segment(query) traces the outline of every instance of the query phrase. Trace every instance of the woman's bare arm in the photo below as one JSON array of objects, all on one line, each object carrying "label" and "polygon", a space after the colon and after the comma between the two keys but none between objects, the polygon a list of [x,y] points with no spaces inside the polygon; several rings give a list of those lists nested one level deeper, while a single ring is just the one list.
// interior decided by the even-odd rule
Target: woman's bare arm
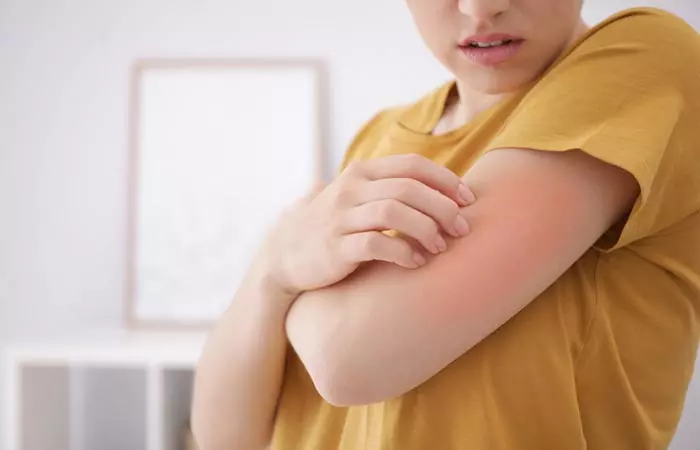
[{"label": "woman's bare arm", "polygon": [[558,154],[528,150],[493,150],[482,158],[463,179],[475,191],[478,201],[461,212],[472,225],[472,233],[459,240],[452,240],[446,253],[432,257],[428,265],[414,272],[382,263],[369,263],[361,270],[335,285],[304,293],[291,308],[287,321],[288,336],[321,394],[332,404],[345,405],[373,403],[403,394],[430,378],[510,319],[552,283],[629,209],[639,189],[631,175],[580,152]]},{"label": "woman's bare arm", "polygon": [[[313,191],[283,214],[263,244],[258,257],[231,305],[211,335],[199,364],[196,377],[192,421],[196,439],[204,450],[260,450],[268,444],[282,380],[286,346],[285,317],[291,305],[302,292],[335,284],[354,272],[363,261],[377,260],[412,268],[418,267],[411,244],[403,240],[390,238],[377,231],[378,226],[401,230],[431,249],[441,227],[460,236],[455,224],[459,212],[458,204],[468,204],[469,190],[455,174],[427,159],[413,155],[398,155],[372,161],[354,164],[328,186]],[[376,210],[390,211],[386,224],[377,223]]]},{"label": "woman's bare arm", "polygon": [[261,270],[253,269],[244,281],[234,300],[210,336],[198,365],[195,383],[192,416],[192,426],[195,439],[203,450],[263,450],[269,444],[277,401],[282,381],[287,341],[284,330],[285,315],[295,297],[277,288]]}]

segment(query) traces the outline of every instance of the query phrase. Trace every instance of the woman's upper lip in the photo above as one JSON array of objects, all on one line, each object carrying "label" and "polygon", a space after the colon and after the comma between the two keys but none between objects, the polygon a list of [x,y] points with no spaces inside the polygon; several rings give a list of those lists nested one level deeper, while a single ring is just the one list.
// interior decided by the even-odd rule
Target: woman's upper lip
[{"label": "woman's upper lip", "polygon": [[475,42],[484,43],[503,41],[507,40],[518,41],[523,39],[514,35],[503,33],[493,33],[491,34],[485,34],[473,35],[466,38],[460,41],[460,46],[466,46]]}]

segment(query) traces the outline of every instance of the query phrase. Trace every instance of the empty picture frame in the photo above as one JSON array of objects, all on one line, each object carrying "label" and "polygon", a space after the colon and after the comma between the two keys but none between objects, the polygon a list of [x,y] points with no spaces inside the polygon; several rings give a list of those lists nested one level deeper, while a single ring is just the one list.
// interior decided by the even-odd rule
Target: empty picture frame
[{"label": "empty picture frame", "polygon": [[129,238],[125,311],[127,326],[139,328],[208,328],[231,302],[259,244],[281,212],[321,180],[326,162],[323,139],[324,71],[321,63],[313,61],[148,60],[135,63],[132,74],[130,120],[130,201],[128,229]]}]

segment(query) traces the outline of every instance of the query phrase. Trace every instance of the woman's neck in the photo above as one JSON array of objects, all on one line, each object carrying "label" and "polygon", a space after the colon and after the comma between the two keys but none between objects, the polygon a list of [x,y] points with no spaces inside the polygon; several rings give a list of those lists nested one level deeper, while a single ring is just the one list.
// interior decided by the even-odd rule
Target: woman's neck
[{"label": "woman's neck", "polygon": [[470,122],[478,115],[482,112],[494,106],[508,94],[503,94],[491,95],[471,90],[463,83],[457,80],[447,99],[443,113],[433,132],[435,134],[443,134],[462,127]]},{"label": "woman's neck", "polygon": [[[433,134],[443,134],[462,127],[469,123],[478,115],[494,106],[510,94],[509,93],[493,94],[488,94],[470,89],[467,83],[457,80],[454,85],[447,99],[442,116],[433,131]],[[573,44],[582,36],[591,29],[581,18],[572,34],[570,40],[562,47],[562,52],[566,51]]]}]

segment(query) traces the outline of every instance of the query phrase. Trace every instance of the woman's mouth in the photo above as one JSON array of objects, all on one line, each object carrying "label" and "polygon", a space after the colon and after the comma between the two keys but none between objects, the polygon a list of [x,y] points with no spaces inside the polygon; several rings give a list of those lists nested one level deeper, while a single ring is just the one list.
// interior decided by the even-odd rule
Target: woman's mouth
[{"label": "woman's mouth", "polygon": [[484,66],[496,66],[504,63],[513,58],[523,45],[524,40],[513,36],[499,35],[491,35],[493,36],[473,37],[464,40],[459,46],[460,50],[468,59],[477,64]]},{"label": "woman's mouth", "polygon": [[473,41],[468,43],[467,46],[475,48],[488,48],[500,46],[509,44],[514,41],[511,39],[506,39],[504,40],[500,40],[489,42],[483,42]]}]

